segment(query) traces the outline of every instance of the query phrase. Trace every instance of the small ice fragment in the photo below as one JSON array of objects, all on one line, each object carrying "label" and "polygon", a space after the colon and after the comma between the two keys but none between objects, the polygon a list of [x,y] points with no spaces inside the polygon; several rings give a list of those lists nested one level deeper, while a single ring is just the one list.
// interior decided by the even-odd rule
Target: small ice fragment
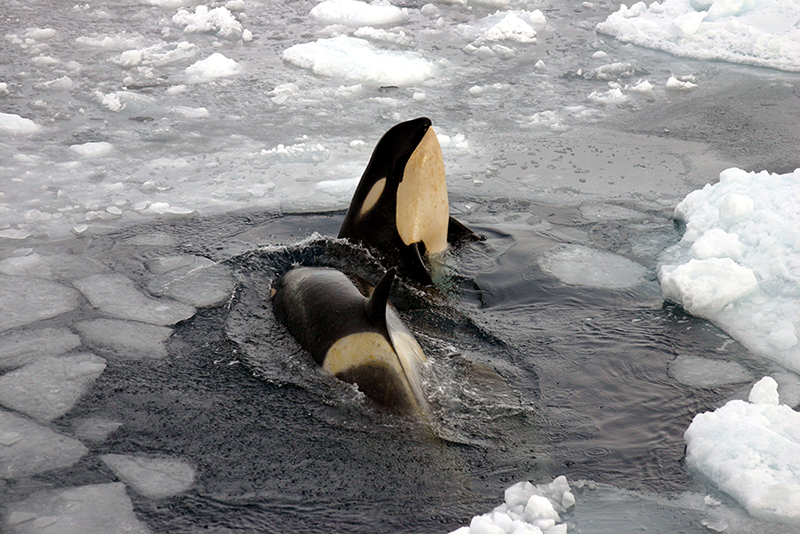
[{"label": "small ice fragment", "polygon": [[132,487],[136,492],[151,498],[163,498],[175,495],[183,492],[191,486],[194,481],[195,472],[192,466],[183,461],[170,458],[151,458],[117,454],[106,454],[100,457],[104,463],[121,479]]},{"label": "small ice fragment", "polygon": [[675,76],[671,76],[666,83],[666,89],[677,91],[690,91],[696,88],[698,84],[695,84],[689,81],[681,81],[674,77]]},{"label": "small ice fragment", "polygon": [[546,253],[539,261],[541,268],[567,284],[618,289],[632,287],[643,283],[646,269],[642,266],[624,257],[578,245],[567,245]]},{"label": "small ice fragment", "polygon": [[105,441],[109,435],[124,425],[120,422],[100,417],[90,417],[71,421],[76,436],[83,440],[95,443],[101,443]]},{"label": "small ice fragment", "polygon": [[215,52],[206,59],[198,61],[184,70],[189,75],[191,80],[197,82],[201,82],[213,80],[219,78],[234,76],[241,71],[240,65],[235,61],[226,57],[219,52]]},{"label": "small ice fragment", "polygon": [[38,132],[42,127],[28,119],[15,114],[0,113],[0,132],[7,134],[29,135]]},{"label": "small ice fragment", "polygon": [[749,402],[756,404],[763,404],[780,405],[780,400],[778,390],[778,384],[772,377],[766,376],[753,385],[748,397]]},{"label": "small ice fragment", "polygon": [[96,158],[104,156],[110,153],[114,148],[112,144],[107,142],[90,142],[82,144],[70,146],[70,150],[82,157],[87,158]]}]

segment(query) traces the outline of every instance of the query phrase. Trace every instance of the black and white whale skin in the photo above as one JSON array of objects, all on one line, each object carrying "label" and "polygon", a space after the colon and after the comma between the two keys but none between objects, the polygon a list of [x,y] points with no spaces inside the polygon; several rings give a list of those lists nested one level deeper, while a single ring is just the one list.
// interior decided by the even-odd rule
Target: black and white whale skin
[{"label": "black and white whale skin", "polygon": [[390,265],[399,267],[402,273],[423,284],[431,285],[430,256],[445,252],[450,242],[466,237],[477,237],[473,232],[450,216],[444,165],[441,149],[430,119],[419,118],[398,124],[387,131],[377,144],[358,185],[340,230],[338,237],[361,243],[377,252]]},{"label": "black and white whale skin", "polygon": [[425,415],[429,412],[420,381],[420,366],[427,360],[421,348],[394,308],[387,302],[396,269],[390,269],[377,284],[369,298],[365,298],[351,281],[340,271],[327,268],[298,267],[289,271],[274,281],[271,293],[274,312],[277,318],[321,367],[343,381],[356,384],[365,395],[381,405],[400,411]]}]

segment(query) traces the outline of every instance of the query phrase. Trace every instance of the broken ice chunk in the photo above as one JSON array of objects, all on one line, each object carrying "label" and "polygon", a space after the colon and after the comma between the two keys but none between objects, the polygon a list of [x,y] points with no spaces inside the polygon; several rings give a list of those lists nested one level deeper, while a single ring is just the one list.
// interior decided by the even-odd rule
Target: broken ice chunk
[{"label": "broken ice chunk", "polygon": [[101,457],[104,463],[121,479],[142,495],[153,498],[162,498],[178,494],[189,488],[194,481],[195,473],[193,467],[181,460],[166,458],[150,458],[116,454],[106,454]]},{"label": "broken ice chunk", "polygon": [[105,441],[109,435],[124,425],[120,422],[100,417],[89,417],[72,421],[72,426],[76,436],[83,440],[95,443],[101,443]]},{"label": "broken ice chunk", "polygon": [[78,441],[59,434],[37,423],[0,409],[0,479],[10,479],[28,476],[50,470],[70,467],[89,451]]},{"label": "broken ice chunk", "polygon": [[80,354],[72,356],[43,358],[23,367],[0,376],[0,404],[23,413],[43,422],[49,422],[67,413],[106,367],[105,360],[92,354]]},{"label": "broken ice chunk", "polygon": [[7,504],[6,524],[14,531],[21,533],[56,533],[150,534],[148,528],[136,518],[124,484],[120,483],[108,483],[42,491],[35,493],[23,501]]},{"label": "broken ice chunk", "polygon": [[44,357],[60,355],[80,346],[81,339],[66,328],[39,328],[35,329],[13,331],[0,335],[0,369],[10,369],[22,366]]},{"label": "broken ice chunk", "polygon": [[77,308],[79,300],[79,295],[75,290],[56,283],[40,279],[15,276],[0,275],[0,299],[3,303],[3,309],[0,315],[0,331],[22,326],[37,321],[52,318]]},{"label": "broken ice chunk", "polygon": [[167,355],[165,342],[173,332],[173,328],[137,322],[108,319],[97,319],[78,323],[74,326],[80,333],[84,343],[93,348],[110,350],[119,356],[130,359],[164,359]]},{"label": "broken ice chunk", "polygon": [[235,283],[231,271],[228,267],[214,262],[206,258],[197,256],[172,256],[148,262],[148,269],[156,275],[148,283],[147,288],[153,295],[166,296],[196,307],[212,307],[221,305],[229,299],[235,287]]},{"label": "broken ice chunk", "polygon": [[132,281],[121,274],[97,274],[75,281],[74,285],[83,293],[93,306],[114,317],[159,325],[171,325],[194,316],[195,311],[194,307],[169,299],[151,299],[136,289]]}]

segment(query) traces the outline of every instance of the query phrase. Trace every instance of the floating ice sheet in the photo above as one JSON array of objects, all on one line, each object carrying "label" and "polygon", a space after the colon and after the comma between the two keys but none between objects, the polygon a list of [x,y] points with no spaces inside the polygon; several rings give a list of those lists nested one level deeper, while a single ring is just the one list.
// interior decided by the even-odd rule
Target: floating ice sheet
[{"label": "floating ice sheet", "polygon": [[659,276],[665,297],[678,303],[691,313],[711,320],[756,353],[773,360],[796,372],[800,372],[800,346],[797,341],[800,330],[800,230],[800,170],[781,175],[764,172],[755,173],[733,168],[722,172],[718,183],[690,193],[676,208],[675,217],[686,222],[685,232],[680,242],[663,253],[660,263]]},{"label": "floating ice sheet", "polygon": [[123,358],[136,359],[162,359],[167,357],[166,341],[173,332],[173,328],[133,321],[127,321],[111,319],[97,319],[78,323],[74,326],[80,333],[83,341],[87,346],[101,350],[108,350]]},{"label": "floating ice sheet", "polygon": [[193,316],[195,312],[194,307],[169,299],[151,299],[136,289],[132,281],[121,274],[113,274],[105,275],[101,274],[91,276],[75,281],[74,285],[84,294],[93,306],[114,317],[165,326],[174,324]]},{"label": "floating ice sheet", "polygon": [[669,364],[668,370],[670,375],[682,384],[694,387],[714,387],[729,384],[742,383],[752,380],[752,376],[740,363],[728,361],[711,359],[688,355],[680,355]]},{"label": "floating ice sheet", "polygon": [[600,32],[615,36],[619,40],[666,51],[676,55],[711,60],[720,60],[794,71],[800,70],[800,29],[796,24],[800,18],[800,4],[792,1],[766,0],[751,2],[724,0],[666,0],[662,2],[653,2],[648,6],[642,1],[629,6],[624,4],[596,28]]},{"label": "floating ice sheet", "polygon": [[41,358],[61,355],[81,345],[81,339],[67,328],[38,328],[12,331],[0,335],[0,369],[9,369],[23,366]]},{"label": "floating ice sheet", "polygon": [[0,479],[8,479],[24,477],[47,471],[71,466],[87,453],[88,449],[79,441],[57,433],[37,423],[20,416],[0,410]]},{"label": "floating ice sheet", "polygon": [[283,53],[283,60],[311,71],[318,75],[335,78],[351,83],[359,83],[376,86],[403,86],[421,83],[435,76],[435,65],[415,52],[402,52],[380,49],[366,40],[342,35],[337,37],[296,45],[286,49]]},{"label": "floating ice sheet", "polygon": [[[219,306],[227,301],[231,296],[235,287],[233,275],[228,267],[199,256],[183,256],[179,257],[164,258],[149,262],[148,267],[154,275],[148,282],[147,287],[152,294],[171,298],[199,308]],[[169,265],[177,265],[170,270]]]},{"label": "floating ice sheet", "polygon": [[2,315],[0,313],[0,331],[21,326],[41,320],[52,318],[77,308],[79,300],[79,295],[75,290],[56,283],[34,278],[0,275],[0,299],[3,303]]},{"label": "floating ice sheet", "polygon": [[735,498],[751,515],[765,519],[800,525],[800,414],[788,406],[780,404],[776,380],[766,377],[753,386],[748,401],[733,400],[715,411],[697,414],[685,433],[687,448],[687,465],[701,472],[723,491]]},{"label": "floating ice sheet", "polygon": [[115,534],[149,534],[149,529],[135,517],[131,501],[126,492],[125,484],[119,483],[109,483],[43,491],[34,494],[23,501],[7,504],[6,525],[13,532],[21,534],[71,534],[92,533]]},{"label": "floating ice sheet", "polygon": [[52,421],[68,412],[105,368],[105,360],[92,354],[79,354],[71,356],[42,358],[21,368],[0,376],[0,404],[45,422]]},{"label": "floating ice sheet", "polygon": [[29,135],[35,133],[41,129],[41,126],[28,119],[15,114],[0,113],[0,132],[7,134]]},{"label": "floating ice sheet", "polygon": [[540,263],[541,268],[568,284],[602,288],[618,289],[636,286],[645,282],[646,268],[626,258],[611,253],[577,245],[566,245],[549,252],[542,256]]},{"label": "floating ice sheet", "polygon": [[142,495],[153,498],[162,498],[172,496],[186,491],[194,481],[195,471],[192,466],[181,460],[169,458],[152,458],[115,454],[105,454],[101,458],[106,465],[121,479]]}]

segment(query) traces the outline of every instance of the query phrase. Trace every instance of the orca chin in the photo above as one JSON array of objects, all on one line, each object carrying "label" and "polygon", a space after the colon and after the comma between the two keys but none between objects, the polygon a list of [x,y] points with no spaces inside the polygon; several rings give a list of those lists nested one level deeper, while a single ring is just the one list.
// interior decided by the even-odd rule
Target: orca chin
[{"label": "orca chin", "polygon": [[432,285],[431,262],[451,244],[463,239],[478,239],[477,235],[464,225],[450,217],[446,180],[442,152],[430,119],[423,117],[398,124],[386,132],[378,142],[356,189],[338,236],[363,244],[383,257],[390,265],[399,267],[404,274],[425,285]]},{"label": "orca chin", "polygon": [[333,269],[301,267],[290,270],[274,282],[271,295],[275,316],[323,369],[342,380],[354,384],[368,397],[383,406],[400,411],[426,416],[430,411],[421,386],[421,366],[426,360],[422,349],[388,300],[395,273],[394,267],[385,273],[367,299],[342,272]]}]

